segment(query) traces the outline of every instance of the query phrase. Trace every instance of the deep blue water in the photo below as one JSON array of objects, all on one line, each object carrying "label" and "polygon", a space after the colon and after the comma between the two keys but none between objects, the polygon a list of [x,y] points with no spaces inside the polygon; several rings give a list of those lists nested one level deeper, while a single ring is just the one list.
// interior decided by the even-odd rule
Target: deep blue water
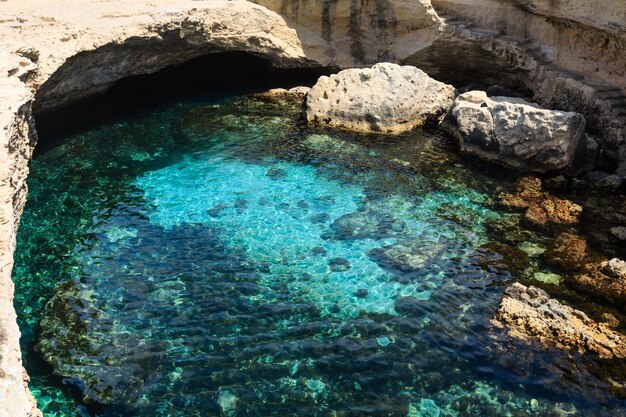
[{"label": "deep blue water", "polygon": [[489,227],[511,215],[497,212],[492,196],[514,182],[492,168],[467,166],[438,134],[419,131],[397,138],[310,131],[299,126],[297,104],[233,97],[219,100],[182,102],[74,135],[32,160],[30,193],[19,234],[14,277],[26,365],[32,377],[31,386],[46,416],[387,416],[614,416],[626,412],[601,375],[587,370],[594,364],[579,356],[515,343],[489,325],[507,281],[550,272],[534,257],[546,238],[522,231],[529,240],[518,245],[531,255],[521,269],[492,248],[507,244]]}]

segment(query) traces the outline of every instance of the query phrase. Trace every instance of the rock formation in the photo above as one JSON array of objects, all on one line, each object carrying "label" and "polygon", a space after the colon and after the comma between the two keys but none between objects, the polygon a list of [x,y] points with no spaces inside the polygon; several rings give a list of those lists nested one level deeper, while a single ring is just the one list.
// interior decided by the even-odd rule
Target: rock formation
[{"label": "rock formation", "polygon": [[578,112],[584,115],[589,130],[596,132],[598,141],[603,149],[602,158],[618,165],[618,173],[626,176],[626,58],[626,0],[618,0],[608,3],[598,0],[571,0],[554,2],[541,0],[513,0],[504,2],[491,0],[432,0],[433,5],[445,24],[443,33],[432,45],[403,60],[402,63],[418,66],[434,78],[456,85],[500,86],[532,96],[532,101],[546,108]]},{"label": "rock formation", "polygon": [[561,232],[575,225],[579,222],[583,209],[581,206],[568,200],[558,198],[549,193],[542,191],[541,186],[541,182],[538,178],[530,177],[524,177],[519,182],[514,193],[502,193],[500,196],[500,201],[502,205],[510,209],[524,211],[521,221],[527,226],[545,232]]},{"label": "rock formation", "polygon": [[381,61],[395,61],[407,57],[432,44],[442,31],[442,23],[429,0],[381,0],[362,2],[343,0],[316,2],[297,0],[251,0],[284,16],[291,26],[295,28],[302,43],[307,57],[321,63],[343,67],[371,65]]},{"label": "rock formation", "polygon": [[476,155],[484,159],[519,170],[541,172],[560,170],[571,167],[577,147],[585,140],[585,118],[577,113],[547,110],[521,99],[502,97],[488,97],[484,91],[472,91],[460,95],[454,102],[454,106],[446,119],[446,127],[457,139],[462,152]]},{"label": "rock formation", "polygon": [[26,197],[27,166],[36,140],[33,113],[54,109],[107,90],[117,79],[154,72],[205,54],[223,51],[240,51],[260,56],[279,67],[328,66],[346,67],[386,60],[416,65],[438,79],[467,84],[467,74],[474,78],[472,82],[514,87],[533,93],[533,100],[546,107],[583,113],[589,129],[597,136],[605,158],[618,165],[618,173],[626,174],[626,72],[626,1],[566,0],[557,3],[540,0],[515,0],[507,2],[488,0],[433,0],[434,10],[428,0],[379,0],[362,3],[344,0],[317,2],[297,0],[255,0],[260,6],[239,0],[145,2],[56,0],[6,0],[0,3],[0,118],[3,145],[0,154],[0,417],[21,417],[38,414],[24,383],[27,379],[22,369],[18,330],[12,305],[13,287],[10,277],[16,230]]},{"label": "rock formation", "polygon": [[542,345],[578,351],[582,353],[593,352],[604,358],[626,358],[626,336],[612,330],[610,324],[594,322],[582,312],[565,305],[552,298],[544,291],[538,288],[525,286],[515,282],[507,288],[501,302],[493,323],[497,327],[506,328],[510,336],[531,342],[537,342]]},{"label": "rock formation", "polygon": [[307,95],[306,112],[308,121],[320,125],[357,131],[391,133],[401,133],[426,124],[436,124],[443,118],[450,107],[455,95],[454,87],[434,80],[422,71],[414,67],[385,63],[375,65],[370,69],[351,69],[342,71],[329,77],[322,76]]}]

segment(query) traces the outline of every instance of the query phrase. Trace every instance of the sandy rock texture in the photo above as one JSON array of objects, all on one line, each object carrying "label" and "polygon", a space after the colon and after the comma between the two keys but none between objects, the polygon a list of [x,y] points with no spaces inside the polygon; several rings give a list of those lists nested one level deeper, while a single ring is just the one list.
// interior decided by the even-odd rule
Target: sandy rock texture
[{"label": "sandy rock texture", "polygon": [[506,289],[493,323],[497,327],[506,327],[510,336],[523,340],[537,342],[542,345],[577,351],[582,353],[589,352],[595,353],[604,358],[626,358],[626,337],[614,331],[609,323],[598,323],[592,320],[582,312],[562,304],[555,299],[551,299],[545,291],[531,286],[527,287],[519,283],[514,283]]},{"label": "sandy rock texture", "polygon": [[371,69],[348,69],[328,77],[322,76],[307,94],[306,107],[307,120],[312,123],[329,127],[368,132],[401,133],[426,124],[437,124],[445,115],[451,106],[455,95],[455,88],[430,78],[427,74],[415,67],[398,65],[389,63],[375,64]]},{"label": "sandy rock texture", "polygon": [[439,35],[442,29],[442,23],[432,6],[430,0],[376,0],[361,2],[346,0],[325,1],[321,2],[298,0],[251,0],[284,16],[291,26],[295,28],[303,44],[307,56],[319,62],[328,63],[342,67],[370,65],[382,61],[394,61],[409,56],[430,45]]},{"label": "sandy rock texture", "polygon": [[484,91],[470,91],[457,97],[446,123],[447,128],[457,139],[462,152],[476,155],[481,158],[523,171],[545,172],[565,169],[571,167],[578,145],[585,142],[585,118],[578,113],[548,110],[518,98],[502,97],[488,97]]}]

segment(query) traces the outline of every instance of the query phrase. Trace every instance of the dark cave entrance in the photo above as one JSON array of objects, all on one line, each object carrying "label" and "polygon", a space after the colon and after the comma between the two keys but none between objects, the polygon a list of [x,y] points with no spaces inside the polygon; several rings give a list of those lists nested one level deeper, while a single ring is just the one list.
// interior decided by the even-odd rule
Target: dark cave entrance
[{"label": "dark cave entrance", "polygon": [[179,65],[169,66],[153,74],[133,76],[120,79],[104,92],[95,94],[65,106],[48,111],[40,111],[35,103],[34,117],[39,138],[35,153],[39,153],[54,146],[60,138],[120,117],[145,112],[176,100],[249,93],[263,91],[273,88],[289,88],[297,86],[312,86],[320,76],[336,72],[336,69],[315,67],[291,68],[278,68],[265,58],[244,52],[213,53],[189,60]]}]

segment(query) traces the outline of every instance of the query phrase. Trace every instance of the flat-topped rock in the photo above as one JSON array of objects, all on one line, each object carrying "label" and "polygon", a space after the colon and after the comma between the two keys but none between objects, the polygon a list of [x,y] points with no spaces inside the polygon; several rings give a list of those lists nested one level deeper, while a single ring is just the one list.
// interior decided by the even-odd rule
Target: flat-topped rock
[{"label": "flat-topped rock", "polygon": [[484,91],[470,91],[457,97],[444,126],[458,141],[461,151],[521,171],[545,172],[570,168],[579,145],[585,141],[585,118],[577,113],[544,109],[534,104],[518,98],[502,97],[488,97]]},{"label": "flat-topped rock", "polygon": [[342,71],[329,77],[322,76],[308,94],[307,99],[306,114],[308,122],[323,126],[365,132],[378,132],[392,134],[405,132],[420,126],[439,123],[444,117],[451,106],[455,95],[455,87],[434,80],[418,68],[387,63],[375,64],[371,69],[351,69]]},{"label": "flat-topped rock", "polygon": [[514,283],[507,288],[493,322],[494,326],[506,328],[510,336],[527,341],[535,341],[542,345],[583,352],[593,352],[604,358],[626,358],[626,336],[613,330],[610,323],[598,323],[589,318],[585,313],[567,306],[552,298],[543,290],[531,286],[527,287],[519,283]]}]

